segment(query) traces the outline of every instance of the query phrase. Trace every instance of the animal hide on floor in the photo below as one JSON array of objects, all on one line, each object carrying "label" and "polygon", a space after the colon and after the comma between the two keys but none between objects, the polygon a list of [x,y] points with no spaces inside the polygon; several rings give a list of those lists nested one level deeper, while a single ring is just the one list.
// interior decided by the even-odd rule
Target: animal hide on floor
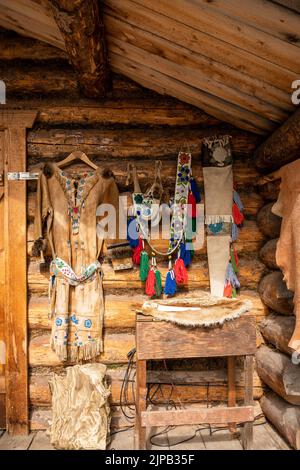
[{"label": "animal hide on floor", "polygon": [[151,316],[158,320],[171,322],[185,326],[195,326],[212,327],[217,325],[221,325],[225,322],[237,318],[244,313],[250,311],[252,307],[251,301],[246,300],[223,298],[215,297],[205,291],[195,298],[155,300],[145,301],[139,313]]}]

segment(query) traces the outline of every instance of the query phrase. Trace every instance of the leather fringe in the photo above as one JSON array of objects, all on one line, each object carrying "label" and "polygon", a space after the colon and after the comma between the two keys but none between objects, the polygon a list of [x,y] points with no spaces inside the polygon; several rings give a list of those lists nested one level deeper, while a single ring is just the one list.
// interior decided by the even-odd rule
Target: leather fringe
[{"label": "leather fringe", "polygon": [[58,345],[52,337],[51,339],[51,347],[58,357],[60,361],[64,362],[68,360],[72,363],[77,363],[75,362],[90,360],[95,358],[100,355],[103,351],[103,340],[97,340],[93,342],[88,342],[82,346],[78,347],[76,346]]}]

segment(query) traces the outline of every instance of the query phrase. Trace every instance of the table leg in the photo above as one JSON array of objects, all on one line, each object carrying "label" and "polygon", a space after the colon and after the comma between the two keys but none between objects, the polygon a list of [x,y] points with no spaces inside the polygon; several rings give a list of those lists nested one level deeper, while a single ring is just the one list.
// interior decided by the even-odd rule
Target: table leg
[{"label": "table leg", "polygon": [[146,427],[143,427],[141,421],[141,413],[146,410],[147,387],[146,370],[146,360],[137,360],[136,365],[136,409],[135,432],[135,450],[146,450]]},{"label": "table leg", "polygon": [[[245,384],[245,397],[244,401],[245,405],[253,405],[253,356],[247,355],[249,356],[245,356],[244,362]],[[248,422],[244,424],[243,433],[243,437],[242,441],[244,450],[249,450],[253,449],[253,422]]]},{"label": "table leg", "polygon": [[[227,367],[228,389],[228,406],[231,407],[235,407],[236,405],[236,388],[235,367],[235,356],[231,356],[227,358]],[[237,429],[236,425],[233,423],[229,423],[229,431],[232,433],[236,433]]]}]

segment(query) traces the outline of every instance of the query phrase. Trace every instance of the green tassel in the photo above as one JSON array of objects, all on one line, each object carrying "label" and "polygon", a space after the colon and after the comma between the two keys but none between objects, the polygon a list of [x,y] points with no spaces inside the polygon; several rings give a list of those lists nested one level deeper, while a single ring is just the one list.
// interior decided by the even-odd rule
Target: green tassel
[{"label": "green tassel", "polygon": [[237,293],[235,288],[232,288],[232,298],[237,298]]},{"label": "green tassel", "polygon": [[142,281],[146,281],[148,275],[149,269],[149,259],[148,255],[146,251],[142,251],[141,253],[140,262],[140,280]]},{"label": "green tassel", "polygon": [[231,245],[230,252],[230,258],[233,270],[236,273],[238,273],[238,268],[236,264],[236,260],[234,254],[233,248]]},{"label": "green tassel", "polygon": [[155,285],[156,296],[159,297],[161,296],[163,290],[162,286],[161,273],[156,268],[155,272],[155,276],[156,280]]}]

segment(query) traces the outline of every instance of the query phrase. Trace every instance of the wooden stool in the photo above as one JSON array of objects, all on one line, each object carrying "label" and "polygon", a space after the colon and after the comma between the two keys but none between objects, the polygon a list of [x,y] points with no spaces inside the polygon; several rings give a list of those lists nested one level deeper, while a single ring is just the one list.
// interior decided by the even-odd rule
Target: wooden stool
[{"label": "wooden stool", "polygon": [[[136,347],[137,351],[136,396],[135,448],[144,450],[146,446],[146,427],[175,425],[220,424],[228,424],[231,431],[235,430],[236,424],[243,423],[243,449],[251,449],[253,441],[253,425],[254,417],[253,394],[253,358],[256,351],[256,340],[255,319],[253,315],[245,314],[240,317],[213,328],[195,327],[185,327],[163,321],[154,321],[152,317],[138,314],[136,320]],[[152,360],[198,358],[207,358],[210,357],[228,357],[228,406],[207,408],[157,411],[147,411],[147,360]],[[235,383],[235,356],[244,356],[245,390],[244,406],[236,406]]]}]

